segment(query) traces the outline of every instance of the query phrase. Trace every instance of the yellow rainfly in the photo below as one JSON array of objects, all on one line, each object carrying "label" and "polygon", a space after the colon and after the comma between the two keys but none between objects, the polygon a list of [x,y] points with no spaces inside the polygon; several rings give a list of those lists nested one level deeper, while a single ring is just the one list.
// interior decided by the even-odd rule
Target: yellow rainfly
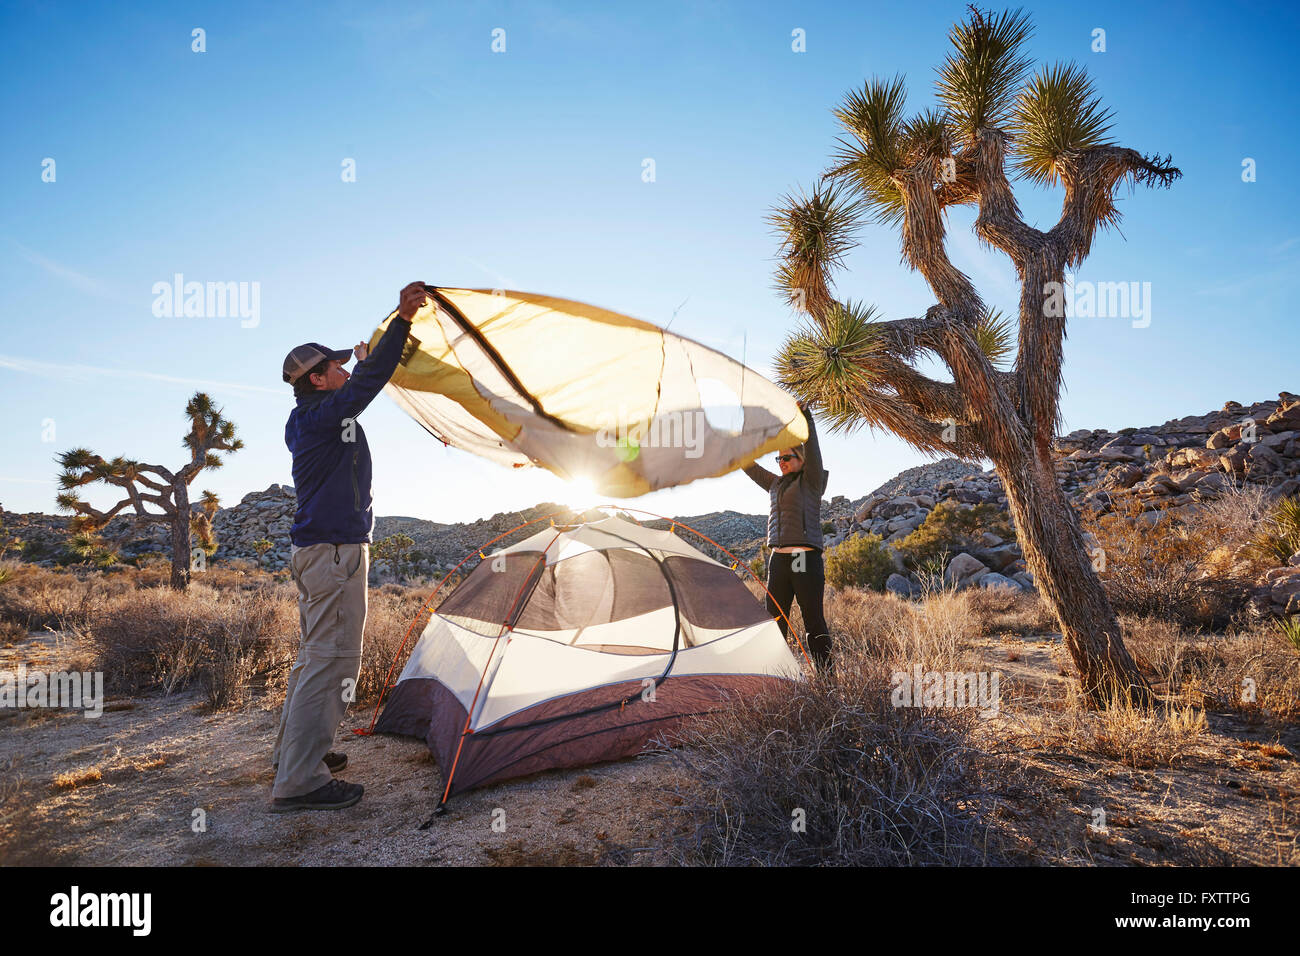
[{"label": "yellow rainfly", "polygon": [[[407,349],[386,390],[400,406],[442,442],[512,467],[541,466],[567,480],[588,482],[597,494],[626,498],[731,472],[778,448],[795,446],[807,439],[806,423],[793,398],[761,375],[721,353],[648,322],[572,300],[515,291],[430,287],[434,305],[416,315]],[[393,318],[391,314],[373,334],[372,348]]]}]

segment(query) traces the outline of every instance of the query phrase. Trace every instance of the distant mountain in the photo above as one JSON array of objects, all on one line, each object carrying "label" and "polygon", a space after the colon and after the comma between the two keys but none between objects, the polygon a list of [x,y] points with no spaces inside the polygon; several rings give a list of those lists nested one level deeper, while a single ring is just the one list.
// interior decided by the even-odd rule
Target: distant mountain
[{"label": "distant mountain", "polygon": [[[1278,399],[1245,406],[1230,401],[1217,411],[1172,420],[1162,425],[1113,431],[1082,429],[1058,438],[1054,444],[1057,473],[1077,506],[1103,512],[1134,496],[1146,511],[1193,512],[1201,499],[1211,495],[1231,477],[1268,486],[1273,496],[1300,492],[1300,397],[1283,391]],[[952,458],[908,468],[859,499],[837,496],[822,506],[828,547],[853,535],[871,532],[895,543],[920,524],[936,503],[948,499],[964,504],[990,503],[1006,507],[998,474]],[[531,521],[540,529],[552,514],[559,522],[578,520],[577,514],[559,504],[542,503],[518,512],[504,512],[465,523],[439,523],[407,516],[384,516],[376,518],[375,540],[403,534],[414,541],[411,553],[416,574],[443,573],[502,533]],[[214,559],[257,559],[254,543],[265,538],[273,545],[260,561],[270,568],[284,567],[290,557],[288,536],[297,502],[293,487],[275,484],[219,511],[213,523],[220,544]],[[686,540],[724,561],[730,558],[684,528],[688,526],[745,560],[756,554],[765,537],[766,515],[725,511],[675,518]],[[67,518],[40,514],[5,514],[0,539],[18,537],[26,559],[50,563],[61,552]],[[117,519],[103,533],[119,547],[124,560],[149,552],[167,552],[166,530],[160,526],[141,528]],[[669,521],[642,522],[657,527],[668,527]],[[1017,572],[1014,561],[1002,570]],[[522,528],[509,541],[529,533]]]}]

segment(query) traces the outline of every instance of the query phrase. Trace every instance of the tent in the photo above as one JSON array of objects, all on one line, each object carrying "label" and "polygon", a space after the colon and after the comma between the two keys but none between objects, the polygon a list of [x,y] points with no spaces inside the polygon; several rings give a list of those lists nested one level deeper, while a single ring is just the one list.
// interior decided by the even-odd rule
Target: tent
[{"label": "tent", "polygon": [[447,781],[440,803],[465,790],[548,769],[579,766],[638,754],[652,737],[670,733],[686,717],[716,710],[732,695],[749,695],[787,680],[803,679],[801,670],[772,618],[730,567],[712,559],[669,530],[655,530],[614,516],[582,524],[547,528],[484,558],[434,611],[373,730],[425,738]]},{"label": "tent", "polygon": [[[513,468],[544,467],[565,480],[586,482],[598,495],[625,498],[729,473],[776,449],[798,445],[808,438],[806,422],[793,397],[756,372],[724,354],[642,320],[572,300],[524,292],[428,287],[434,306],[416,315],[405,352],[385,391],[428,432],[446,444]],[[394,312],[378,327],[369,344],[374,347],[393,318]]]}]

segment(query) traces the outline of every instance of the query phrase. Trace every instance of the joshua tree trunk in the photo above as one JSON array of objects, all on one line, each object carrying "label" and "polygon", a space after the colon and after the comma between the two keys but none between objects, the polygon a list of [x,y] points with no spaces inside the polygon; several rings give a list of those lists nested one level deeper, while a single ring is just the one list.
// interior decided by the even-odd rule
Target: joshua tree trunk
[{"label": "joshua tree trunk", "polygon": [[1035,451],[1027,456],[996,463],[1024,555],[1040,593],[1059,621],[1066,645],[1080,673],[1082,690],[1089,702],[1096,706],[1128,700],[1137,706],[1148,706],[1152,701],[1151,690],[1123,644],[1117,618],[1087,552],[1077,516],[1057,480],[1051,455]]},{"label": "joshua tree trunk", "polygon": [[174,590],[185,590],[189,584],[191,563],[190,507],[188,499],[188,489],[183,481],[177,480],[172,483],[175,510],[170,525],[171,536],[172,564],[169,584]]}]

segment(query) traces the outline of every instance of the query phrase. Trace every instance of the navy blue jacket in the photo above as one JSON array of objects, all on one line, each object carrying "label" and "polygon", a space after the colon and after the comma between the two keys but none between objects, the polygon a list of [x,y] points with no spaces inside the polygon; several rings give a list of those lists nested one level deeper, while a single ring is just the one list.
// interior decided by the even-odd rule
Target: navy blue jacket
[{"label": "navy blue jacket", "polygon": [[399,363],[411,324],[396,316],[366,360],[357,364],[349,380],[337,390],[315,392],[299,399],[285,426],[285,441],[293,457],[292,474],[297,496],[297,510],[291,532],[291,542],[300,548],[319,543],[370,543],[374,521],[371,490],[372,463],[366,437],[356,417],[370,404],[390,378]]}]

